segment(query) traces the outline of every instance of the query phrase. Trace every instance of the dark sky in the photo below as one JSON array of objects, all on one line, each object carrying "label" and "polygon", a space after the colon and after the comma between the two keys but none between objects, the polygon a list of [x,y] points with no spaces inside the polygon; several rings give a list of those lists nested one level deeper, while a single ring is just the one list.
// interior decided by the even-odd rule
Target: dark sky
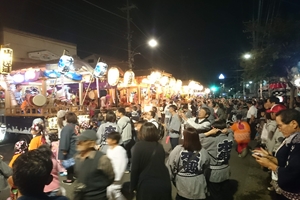
[{"label": "dark sky", "polygon": [[[233,70],[238,66],[238,58],[244,53],[250,50],[251,46],[247,38],[248,34],[243,33],[243,22],[250,20],[252,15],[252,0],[131,0],[131,3],[135,4],[137,8],[131,11],[131,17],[136,26],[131,25],[133,32],[132,43],[134,47],[142,45],[136,50],[142,54],[135,56],[135,65],[136,69],[152,67],[159,68],[173,74],[176,78],[185,79],[194,79],[204,84],[208,84],[215,81],[220,73],[224,73],[229,78],[233,76]],[[127,5],[125,0],[39,0],[0,0],[0,23],[5,26],[70,42],[77,44],[78,54],[82,58],[92,53],[102,54],[115,57],[121,60],[127,60],[126,20],[104,11],[101,7],[126,18],[126,14],[119,9]],[[152,36],[159,41],[159,47],[152,49],[143,44]]]}]

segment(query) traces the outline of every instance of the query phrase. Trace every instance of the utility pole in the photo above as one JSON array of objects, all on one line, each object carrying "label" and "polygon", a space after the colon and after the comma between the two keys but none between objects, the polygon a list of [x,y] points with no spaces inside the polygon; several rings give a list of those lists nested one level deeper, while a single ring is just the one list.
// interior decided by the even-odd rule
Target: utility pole
[{"label": "utility pole", "polygon": [[129,69],[132,69],[133,67],[133,53],[131,49],[133,48],[131,46],[132,36],[130,24],[131,22],[130,15],[130,10],[134,8],[136,8],[136,6],[134,5],[129,5],[129,0],[127,0],[127,4],[126,7],[121,9],[121,10],[125,11],[126,9],[127,17],[127,32],[128,48],[128,59]]}]

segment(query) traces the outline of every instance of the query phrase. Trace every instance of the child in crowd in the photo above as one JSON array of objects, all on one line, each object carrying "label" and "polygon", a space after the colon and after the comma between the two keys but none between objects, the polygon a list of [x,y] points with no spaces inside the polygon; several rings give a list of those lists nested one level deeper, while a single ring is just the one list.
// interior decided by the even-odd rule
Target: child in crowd
[{"label": "child in crowd", "polygon": [[138,110],[137,106],[133,106],[132,108],[131,117],[132,115],[132,120],[138,121],[140,117],[140,116],[137,110]]},{"label": "child in crowd", "polygon": [[106,141],[109,147],[107,150],[107,157],[111,160],[115,175],[114,183],[107,188],[107,195],[109,200],[123,200],[124,198],[122,194],[121,193],[121,187],[122,185],[121,180],[127,166],[128,161],[127,154],[124,148],[119,145],[119,142],[121,138],[121,135],[117,132],[112,132],[107,135],[107,137]]},{"label": "child in crowd", "polygon": [[44,144],[46,144],[46,140],[44,132],[44,126],[42,124],[38,123],[39,124],[33,124],[31,128],[31,134],[33,135],[33,139],[31,140],[29,144],[29,148],[27,149],[32,150],[37,149],[38,147]]},{"label": "child in crowd", "polygon": [[67,175],[67,171],[66,170],[62,165],[60,161],[58,159],[59,143],[58,135],[55,133],[51,134],[49,134],[49,139],[51,143],[51,150],[53,154],[54,154],[56,159],[58,163],[58,168],[60,176],[65,176]]},{"label": "child in crowd", "polygon": [[51,183],[47,185],[45,185],[44,190],[45,193],[50,197],[61,195],[65,195],[65,190],[63,189],[64,192],[63,193],[60,189],[60,183],[58,175],[59,169],[59,164],[54,153],[51,150],[50,146],[48,145],[43,145],[38,148],[38,150],[43,153],[44,153],[45,157],[51,157],[52,163],[53,165],[51,173],[52,179]]},{"label": "child in crowd", "polygon": [[[14,151],[14,154],[9,164],[9,167],[12,168],[15,161],[20,155],[28,151],[28,145],[26,141],[22,140],[15,143]],[[9,184],[11,189],[10,190],[10,200],[15,200],[19,196],[18,191],[18,189],[13,185],[12,181],[12,177],[11,177],[7,180],[9,180]]]},{"label": "child in crowd", "polygon": [[22,140],[17,142],[16,141],[14,148],[14,154],[9,164],[9,167],[13,168],[12,167],[12,166],[15,160],[22,154],[28,151],[28,145],[26,141]]}]

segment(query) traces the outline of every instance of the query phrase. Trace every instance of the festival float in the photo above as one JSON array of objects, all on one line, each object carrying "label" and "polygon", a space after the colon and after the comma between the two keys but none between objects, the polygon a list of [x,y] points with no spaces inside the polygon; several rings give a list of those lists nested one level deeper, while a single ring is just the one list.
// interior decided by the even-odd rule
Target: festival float
[{"label": "festival float", "polygon": [[[7,48],[1,48],[1,74],[0,101],[2,117],[1,116],[2,130],[5,126],[5,131],[0,131],[0,143],[11,136],[16,140],[29,140],[31,136],[30,129],[34,118],[44,118],[46,128],[49,132],[57,129],[57,120],[56,115],[59,110],[73,111],[77,114],[79,122],[89,121],[89,118],[95,114],[95,109],[99,106],[108,108],[112,106],[116,100],[116,86],[119,80],[119,75],[114,73],[115,67],[108,68],[107,64],[99,59],[95,68],[91,67],[88,63],[76,58],[75,59],[65,51],[57,63],[51,63],[13,71],[12,68],[12,49],[10,53]],[[106,77],[111,74],[110,80]]]}]

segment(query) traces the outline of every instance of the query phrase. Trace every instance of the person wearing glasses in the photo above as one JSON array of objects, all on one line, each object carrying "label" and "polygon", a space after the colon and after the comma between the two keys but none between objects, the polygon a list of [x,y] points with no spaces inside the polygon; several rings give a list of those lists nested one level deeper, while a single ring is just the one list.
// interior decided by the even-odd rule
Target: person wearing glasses
[{"label": "person wearing glasses", "polygon": [[281,131],[285,138],[285,139],[276,151],[274,156],[267,151],[263,149],[258,150],[254,150],[252,155],[261,166],[266,167],[276,174],[278,179],[276,182],[273,182],[273,187],[275,188],[276,192],[281,194],[281,199],[300,199],[300,159],[300,112],[293,109],[285,109],[287,110],[282,110],[276,113],[276,121],[278,129]]}]

